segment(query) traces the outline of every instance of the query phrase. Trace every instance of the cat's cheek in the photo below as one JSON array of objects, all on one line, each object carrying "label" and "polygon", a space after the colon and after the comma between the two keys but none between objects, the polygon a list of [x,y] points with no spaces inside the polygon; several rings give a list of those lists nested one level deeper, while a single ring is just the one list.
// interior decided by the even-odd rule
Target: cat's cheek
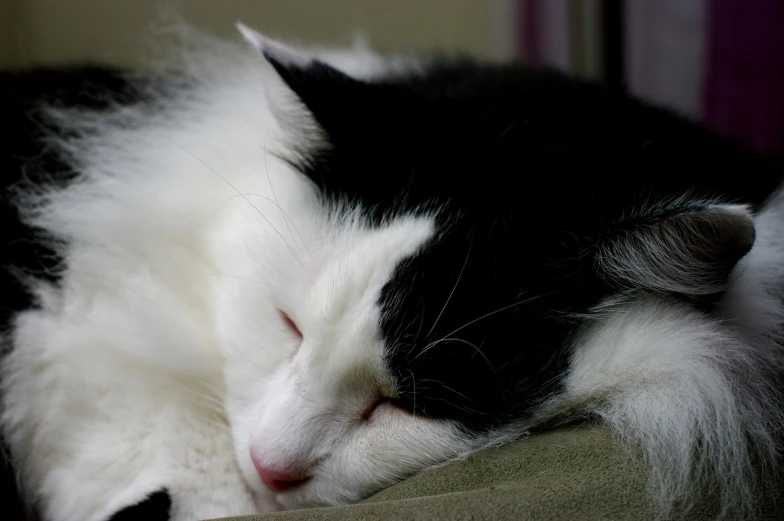
[{"label": "cat's cheek", "polygon": [[[412,476],[431,466],[448,460],[477,447],[477,439],[469,436],[456,424],[448,420],[433,419],[419,414],[413,415],[388,403],[379,407],[367,422],[358,424],[354,433],[346,437],[346,444],[333,454],[329,461],[325,461],[321,472],[314,478],[313,489],[302,492],[315,493],[317,489],[330,491],[329,495],[340,496],[336,489],[349,491],[359,499],[363,499],[400,480],[402,476]],[[373,476],[372,480],[363,479],[364,476]]]}]

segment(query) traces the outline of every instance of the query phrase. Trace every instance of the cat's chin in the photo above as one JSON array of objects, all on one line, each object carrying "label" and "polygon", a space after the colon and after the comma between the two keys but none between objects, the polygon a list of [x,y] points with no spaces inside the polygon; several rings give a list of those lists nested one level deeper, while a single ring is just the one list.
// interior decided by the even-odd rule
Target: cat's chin
[{"label": "cat's chin", "polygon": [[260,512],[267,513],[283,511],[298,510],[334,506],[335,504],[308,501],[301,498],[295,498],[290,495],[287,497],[285,494],[272,499],[265,498],[256,502]]},{"label": "cat's chin", "polygon": [[271,512],[297,510],[338,506],[344,503],[332,502],[316,499],[319,496],[309,494],[304,491],[299,490],[297,491],[283,492],[276,495],[265,495],[263,499],[257,501],[257,505],[261,508],[263,512]]},{"label": "cat's chin", "polygon": [[287,510],[291,510],[291,508],[288,508],[279,502],[273,497],[268,494],[256,494],[255,502],[260,512],[264,513],[277,512]]}]

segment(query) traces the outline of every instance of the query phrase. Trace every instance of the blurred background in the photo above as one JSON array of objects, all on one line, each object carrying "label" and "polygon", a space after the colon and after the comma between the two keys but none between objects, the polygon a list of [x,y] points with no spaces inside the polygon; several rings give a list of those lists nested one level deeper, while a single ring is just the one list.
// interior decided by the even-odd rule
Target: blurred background
[{"label": "blurred background", "polygon": [[376,49],[392,51],[441,50],[461,52],[485,59],[514,59],[556,67],[569,72],[608,83],[639,96],[673,108],[761,151],[776,154],[784,152],[784,0],[174,0],[0,0],[0,68],[12,68],[92,62],[141,67],[141,42],[149,25],[163,12],[175,10],[190,23],[218,35],[236,37],[233,26],[237,18],[273,36],[304,43],[350,43],[357,33],[362,32]]}]

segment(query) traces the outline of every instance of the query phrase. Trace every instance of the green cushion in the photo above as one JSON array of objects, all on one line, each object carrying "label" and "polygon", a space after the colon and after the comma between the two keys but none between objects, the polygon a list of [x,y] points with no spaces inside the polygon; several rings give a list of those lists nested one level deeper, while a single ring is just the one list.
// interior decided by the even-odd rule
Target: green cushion
[{"label": "green cushion", "polygon": [[[608,427],[597,425],[586,425],[567,427],[534,435],[502,447],[486,449],[466,459],[431,469],[382,491],[357,505],[294,511],[227,518],[236,521],[264,521],[445,520],[500,521],[504,520],[649,519],[656,518],[654,508],[647,498],[644,488],[644,475],[639,465],[628,457]],[[701,520],[715,518],[718,506],[713,501],[704,501],[696,506],[686,519]],[[784,512],[771,505],[765,509],[772,519],[784,519]]]}]

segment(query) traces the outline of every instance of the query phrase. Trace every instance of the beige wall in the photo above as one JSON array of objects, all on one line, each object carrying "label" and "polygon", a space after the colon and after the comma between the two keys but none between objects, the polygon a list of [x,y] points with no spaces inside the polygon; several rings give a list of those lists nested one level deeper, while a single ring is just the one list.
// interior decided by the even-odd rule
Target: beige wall
[{"label": "beige wall", "polygon": [[0,66],[13,67],[93,61],[138,65],[141,50],[140,39],[144,31],[162,10],[161,4],[173,5],[190,23],[219,35],[234,36],[233,23],[239,19],[273,36],[311,43],[350,42],[353,35],[362,30],[376,48],[399,51],[439,48],[449,51],[461,51],[482,57],[510,57],[514,52],[510,0],[178,0],[0,0]]}]

